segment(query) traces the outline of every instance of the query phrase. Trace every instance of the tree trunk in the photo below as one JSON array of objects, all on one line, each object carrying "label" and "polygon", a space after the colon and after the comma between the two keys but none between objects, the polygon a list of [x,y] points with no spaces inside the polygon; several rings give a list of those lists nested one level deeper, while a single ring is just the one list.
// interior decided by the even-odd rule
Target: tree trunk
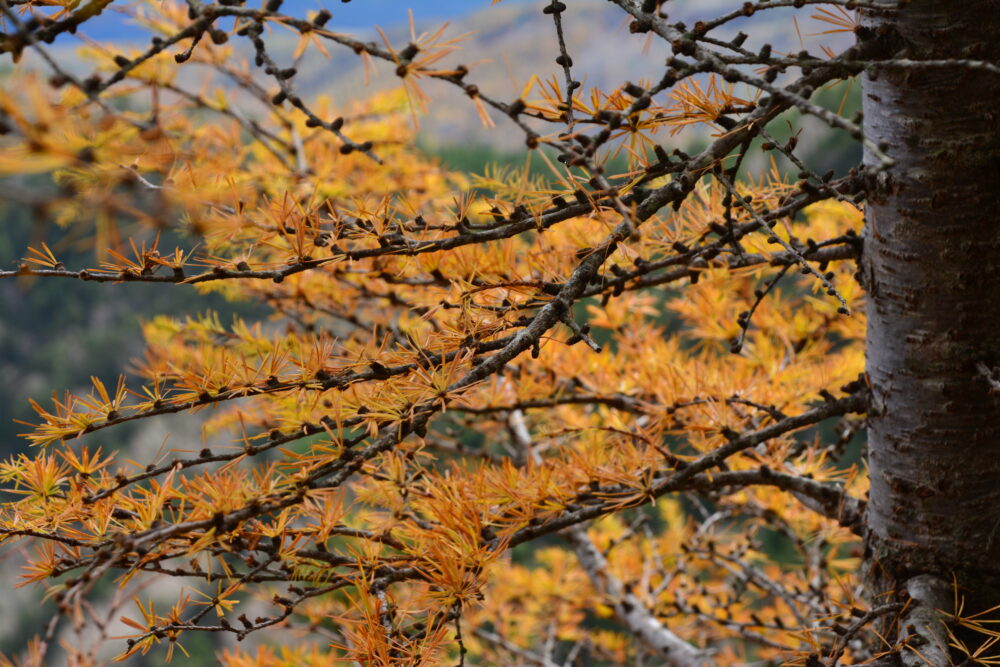
[{"label": "tree trunk", "polygon": [[[867,370],[872,392],[868,439],[871,486],[867,523],[869,529],[867,559],[877,593],[902,590],[916,575],[932,575],[951,584],[954,575],[966,600],[966,610],[1000,604],[1000,398],[981,369],[1000,366],[1000,74],[963,67],[884,68],[864,76],[865,136],[883,146],[896,163],[877,178],[868,201],[862,277],[868,291]],[[1000,64],[1000,0],[913,0],[895,16],[866,11],[864,26],[877,31],[899,59],[975,59]]]}]

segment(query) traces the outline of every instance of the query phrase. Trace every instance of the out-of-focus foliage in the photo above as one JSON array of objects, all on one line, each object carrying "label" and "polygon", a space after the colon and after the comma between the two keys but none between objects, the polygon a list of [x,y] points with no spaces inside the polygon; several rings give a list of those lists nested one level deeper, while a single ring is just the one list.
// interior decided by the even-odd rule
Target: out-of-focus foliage
[{"label": "out-of-focus foliage", "polygon": [[[671,86],[644,82],[578,93],[569,116],[560,78],[531,80],[516,103],[502,104],[470,88],[465,69],[451,63],[459,41],[440,31],[384,48],[325,31],[322,14],[299,20],[231,3],[141,4],[137,15],[160,36],[150,49],[95,44],[82,52],[98,73],[88,80],[57,70],[53,82],[26,70],[7,75],[0,104],[0,176],[48,175],[59,189],[38,208],[61,228],[111,248],[94,268],[67,267],[46,242],[33,243],[12,275],[82,281],[113,291],[120,282],[169,283],[163,289],[213,291],[266,306],[268,317],[227,320],[210,314],[154,318],[144,324],[145,351],[122,379],[32,404],[38,416],[23,430],[34,450],[2,462],[4,540],[34,543],[22,582],[42,585],[61,611],[24,664],[43,664],[61,616],[80,628],[96,622],[88,598],[100,581],[114,581],[128,636],[118,659],[147,654],[178,659],[196,632],[272,637],[255,648],[230,645],[219,654],[225,665],[426,665],[460,661],[479,664],[631,664],[664,637],[682,637],[695,657],[721,664],[854,657],[841,632],[860,611],[856,526],[868,480],[842,457],[863,406],[864,300],[853,274],[862,213],[852,199],[855,178],[783,177],[795,141],[770,146],[769,168],[735,179],[754,132],[775,118],[758,96],[715,74],[695,79],[676,63]],[[524,126],[534,167],[491,168],[481,175],[450,171],[414,148],[414,125],[431,85],[462,85],[485,125],[509,116]],[[267,31],[284,27],[300,34],[299,50],[351,46],[364,58],[390,59],[402,80],[401,90],[346,105],[296,96],[293,68],[279,68],[266,48]],[[156,455],[118,453],[101,442],[110,427],[179,412],[200,414],[203,441],[176,442]],[[693,125],[712,135],[704,153],[669,155],[660,144]],[[94,646],[64,646],[74,664],[92,664],[109,632],[105,623]],[[173,577],[184,584],[167,604],[146,593],[146,582]],[[193,85],[180,74],[198,67],[215,77]],[[15,25],[0,50],[20,53]],[[784,543],[782,560],[765,553],[764,541]],[[55,22],[97,6],[66,6]],[[251,40],[251,57],[233,46],[236,36]],[[631,614],[640,614],[652,634],[641,633]],[[817,425],[839,416],[836,434]],[[255,77],[254,57],[270,77]]]}]

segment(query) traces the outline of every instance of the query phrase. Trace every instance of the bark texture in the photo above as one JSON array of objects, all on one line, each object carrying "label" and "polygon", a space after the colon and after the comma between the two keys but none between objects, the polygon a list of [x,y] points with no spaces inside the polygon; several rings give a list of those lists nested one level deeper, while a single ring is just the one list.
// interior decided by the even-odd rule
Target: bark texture
[{"label": "bark texture", "polygon": [[[883,145],[895,164],[877,178],[868,205],[862,277],[868,291],[867,369],[872,391],[869,438],[871,488],[868,513],[869,563],[886,589],[902,590],[907,579],[929,573],[951,583],[953,574],[979,606],[1000,603],[1000,498],[1000,400],[976,365],[1000,366],[1000,75],[961,67],[927,68],[878,68],[865,74],[863,85],[866,136]],[[1000,0],[913,0],[896,15],[866,11],[864,25],[880,34],[895,56],[913,59],[975,59],[1000,63]]]}]

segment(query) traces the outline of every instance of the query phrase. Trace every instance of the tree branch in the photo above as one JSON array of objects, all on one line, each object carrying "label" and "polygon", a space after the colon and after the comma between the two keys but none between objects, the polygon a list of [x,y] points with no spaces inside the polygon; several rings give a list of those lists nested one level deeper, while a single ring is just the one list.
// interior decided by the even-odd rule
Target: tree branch
[{"label": "tree branch", "polygon": [[706,651],[698,649],[679,637],[662,624],[652,612],[611,573],[606,558],[590,539],[582,527],[575,526],[563,534],[569,542],[596,590],[609,600],[615,611],[615,616],[629,631],[632,635],[661,658],[671,667],[710,667],[715,664]]}]

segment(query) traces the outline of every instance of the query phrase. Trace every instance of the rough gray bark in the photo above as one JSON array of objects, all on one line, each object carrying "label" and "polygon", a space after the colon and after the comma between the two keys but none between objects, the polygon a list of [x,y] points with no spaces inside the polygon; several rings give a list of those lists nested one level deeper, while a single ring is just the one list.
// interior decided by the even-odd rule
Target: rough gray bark
[{"label": "rough gray bark", "polygon": [[[1000,497],[1000,398],[976,365],[1000,366],[1000,75],[961,67],[905,69],[888,67],[864,75],[865,135],[884,146],[896,164],[879,176],[868,202],[863,274],[868,293],[867,371],[872,391],[869,437],[871,488],[868,515],[870,568],[884,590],[905,590],[904,583],[916,575],[931,574],[951,583],[954,574],[965,595],[981,607],[1000,602]],[[897,15],[866,13],[865,26],[879,32],[894,56],[915,59],[973,58],[1000,63],[1000,0],[913,0]]]}]

